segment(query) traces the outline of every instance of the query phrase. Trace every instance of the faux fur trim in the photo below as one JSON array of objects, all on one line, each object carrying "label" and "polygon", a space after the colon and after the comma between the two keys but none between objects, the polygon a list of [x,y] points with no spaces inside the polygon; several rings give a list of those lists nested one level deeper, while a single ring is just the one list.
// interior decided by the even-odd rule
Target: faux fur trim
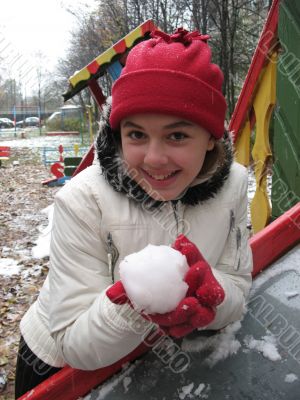
[{"label": "faux fur trim", "polygon": [[[131,178],[126,174],[126,165],[122,158],[120,144],[120,133],[112,130],[109,123],[110,105],[109,100],[104,108],[99,127],[99,132],[95,144],[98,160],[105,178],[112,188],[116,191],[124,194],[130,198],[150,208],[157,207],[164,202],[154,200]],[[205,175],[206,180],[201,179],[201,175],[196,179],[195,183],[191,185],[179,199],[184,204],[194,206],[216,196],[229,176],[231,165],[233,161],[233,155],[232,144],[228,133],[225,132],[224,137],[217,142],[217,148],[218,154],[214,163]],[[197,179],[200,179],[201,183],[197,184]],[[210,176],[209,172],[210,170],[214,171]]]}]

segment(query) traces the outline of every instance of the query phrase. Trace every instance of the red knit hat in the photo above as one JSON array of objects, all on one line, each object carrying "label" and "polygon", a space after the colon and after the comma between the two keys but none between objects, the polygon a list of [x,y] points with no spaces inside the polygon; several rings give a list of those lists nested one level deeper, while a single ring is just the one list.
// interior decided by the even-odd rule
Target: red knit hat
[{"label": "red knit hat", "polygon": [[117,129],[122,119],[128,116],[145,112],[169,114],[182,117],[196,123],[204,128],[218,139],[223,136],[226,107],[226,102],[222,92],[223,75],[219,67],[211,62],[211,50],[207,43],[208,35],[202,35],[197,31],[189,32],[180,27],[174,34],[170,35],[160,31],[151,32],[152,39],[144,41],[134,47],[129,53],[124,67],[120,76],[112,87],[112,107],[110,117],[110,124],[113,129]]}]

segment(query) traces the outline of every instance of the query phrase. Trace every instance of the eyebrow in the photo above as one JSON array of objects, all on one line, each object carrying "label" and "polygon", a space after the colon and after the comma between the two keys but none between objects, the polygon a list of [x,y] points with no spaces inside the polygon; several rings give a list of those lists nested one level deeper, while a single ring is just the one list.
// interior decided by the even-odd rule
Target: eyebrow
[{"label": "eyebrow", "polygon": [[[187,121],[178,121],[164,126],[163,129],[172,129],[182,127],[194,126],[195,125],[191,122]],[[128,127],[132,128],[143,129],[141,130],[146,129],[141,126],[131,121],[126,121],[123,125],[124,128]]]},{"label": "eyebrow", "polygon": [[187,121],[177,121],[179,122],[172,123],[165,126],[163,127],[166,129],[172,129],[180,127],[184,127],[193,126],[195,125],[191,122]]},{"label": "eyebrow", "polygon": [[126,121],[122,126],[123,126],[123,128],[129,127],[131,128],[144,129],[143,127],[130,121]]}]

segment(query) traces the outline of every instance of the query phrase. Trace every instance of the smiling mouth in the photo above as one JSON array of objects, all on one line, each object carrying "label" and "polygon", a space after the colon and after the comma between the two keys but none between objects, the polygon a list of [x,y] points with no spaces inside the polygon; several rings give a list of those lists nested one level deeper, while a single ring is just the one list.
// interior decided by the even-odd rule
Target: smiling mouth
[{"label": "smiling mouth", "polygon": [[143,172],[151,178],[156,180],[159,181],[164,181],[169,179],[174,176],[178,173],[179,173],[179,170],[171,172],[172,173],[164,174],[155,174],[148,172],[150,171],[143,170]]}]

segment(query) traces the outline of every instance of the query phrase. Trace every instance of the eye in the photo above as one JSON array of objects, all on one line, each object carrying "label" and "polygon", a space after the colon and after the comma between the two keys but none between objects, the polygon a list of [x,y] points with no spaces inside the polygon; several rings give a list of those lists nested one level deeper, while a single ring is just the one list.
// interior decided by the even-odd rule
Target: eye
[{"label": "eye", "polygon": [[184,134],[186,133],[179,132],[175,132],[169,135],[169,139],[170,139],[174,141],[181,141],[189,137],[187,136],[189,135]]},{"label": "eye", "polygon": [[135,140],[140,140],[145,138],[145,134],[143,132],[139,131],[132,131],[128,132],[127,136],[132,139]]}]

